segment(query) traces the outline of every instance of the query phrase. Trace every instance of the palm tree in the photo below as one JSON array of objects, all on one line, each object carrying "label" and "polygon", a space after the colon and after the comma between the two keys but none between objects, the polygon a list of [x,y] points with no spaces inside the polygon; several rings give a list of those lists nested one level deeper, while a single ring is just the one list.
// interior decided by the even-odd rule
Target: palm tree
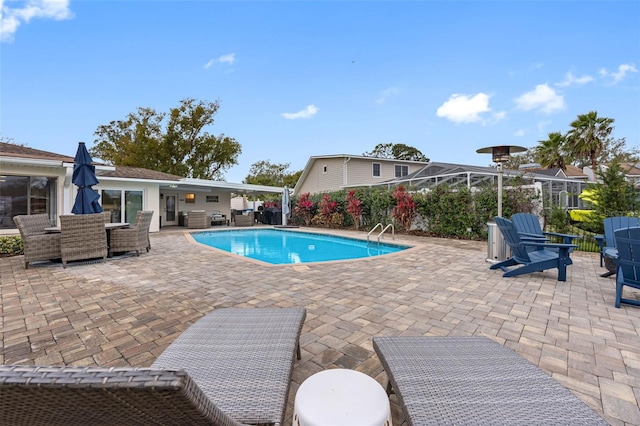
[{"label": "palm tree", "polygon": [[605,142],[612,132],[613,128],[614,119],[597,116],[597,111],[592,111],[586,114],[578,115],[577,119],[570,124],[572,128],[567,134],[567,147],[569,152],[577,159],[582,159],[589,158],[592,168],[595,172],[597,168],[597,159],[602,151]]},{"label": "palm tree", "polygon": [[552,168],[556,167],[564,170],[566,165],[565,144],[566,140],[565,136],[558,132],[552,132],[548,134],[548,139],[539,141],[539,145],[535,148],[535,157],[537,162],[544,168]]}]

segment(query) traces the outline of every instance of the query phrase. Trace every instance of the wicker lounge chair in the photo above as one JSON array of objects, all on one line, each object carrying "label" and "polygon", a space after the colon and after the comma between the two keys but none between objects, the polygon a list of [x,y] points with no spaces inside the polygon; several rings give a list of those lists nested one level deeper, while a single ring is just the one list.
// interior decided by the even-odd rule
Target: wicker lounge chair
[{"label": "wicker lounge chair", "polygon": [[306,313],[303,308],[269,309],[265,308],[245,309],[217,309],[191,326],[168,347],[150,368],[47,367],[29,366],[0,366],[0,424],[23,425],[128,425],[139,424],[178,425],[198,425],[283,424],[291,376],[300,334]]},{"label": "wicker lounge chair", "polygon": [[107,240],[104,216],[101,212],[95,214],[65,215],[60,215],[61,233],[61,250],[63,267],[66,268],[67,262],[75,260],[98,258],[102,257],[105,262],[108,254]]},{"label": "wicker lounge chair", "polygon": [[389,378],[388,392],[393,388],[397,395],[408,425],[475,424],[499,425],[503,424],[518,425],[523,424],[552,425],[604,425],[608,424],[584,403],[543,371],[509,349],[485,337],[375,337],[372,342]]},{"label": "wicker lounge chair", "polygon": [[109,253],[118,252],[135,251],[138,257],[142,250],[150,251],[149,234],[149,229],[153,214],[153,211],[138,211],[136,215],[135,226],[127,228],[114,229],[110,231],[109,248]]},{"label": "wicker lounge chair", "polygon": [[20,233],[23,245],[25,269],[28,269],[30,262],[40,260],[48,260],[61,258],[61,235],[58,233],[47,233],[44,229],[51,226],[50,221],[47,214],[37,214],[33,215],[17,215],[13,219]]}]

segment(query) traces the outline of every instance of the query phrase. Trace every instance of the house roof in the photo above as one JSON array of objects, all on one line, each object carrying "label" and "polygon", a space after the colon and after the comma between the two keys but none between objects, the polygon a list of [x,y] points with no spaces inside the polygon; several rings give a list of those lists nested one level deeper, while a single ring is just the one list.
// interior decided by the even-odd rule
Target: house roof
[{"label": "house roof", "polygon": [[3,142],[0,142],[0,155],[8,157],[23,158],[47,160],[54,160],[64,162],[73,162],[75,158],[55,153],[31,148],[24,146]]},{"label": "house roof", "polygon": [[640,164],[638,163],[621,163],[621,167],[624,171],[626,175],[633,176],[640,176]]},{"label": "house roof", "polygon": [[[215,189],[221,192],[253,194],[280,193],[284,188],[267,186],[188,178],[162,172],[141,168],[125,166],[112,166],[96,164],[96,174],[100,180],[113,181],[151,181],[158,184],[161,189],[173,188],[176,184],[179,190],[204,191]],[[39,150],[23,146],[0,142],[0,161],[11,163],[31,163],[36,162],[40,165],[44,164],[48,167],[71,167],[75,158],[51,152]]]}]

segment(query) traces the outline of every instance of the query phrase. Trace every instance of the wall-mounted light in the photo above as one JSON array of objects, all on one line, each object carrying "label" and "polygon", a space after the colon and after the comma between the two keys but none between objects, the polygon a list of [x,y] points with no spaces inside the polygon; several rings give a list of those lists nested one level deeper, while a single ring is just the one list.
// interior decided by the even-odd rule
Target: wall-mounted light
[{"label": "wall-mounted light", "polygon": [[164,194],[162,193],[160,193],[160,199],[163,199],[164,198]]},{"label": "wall-mounted light", "polygon": [[179,186],[176,184],[170,184],[169,187],[173,189],[177,188]]}]

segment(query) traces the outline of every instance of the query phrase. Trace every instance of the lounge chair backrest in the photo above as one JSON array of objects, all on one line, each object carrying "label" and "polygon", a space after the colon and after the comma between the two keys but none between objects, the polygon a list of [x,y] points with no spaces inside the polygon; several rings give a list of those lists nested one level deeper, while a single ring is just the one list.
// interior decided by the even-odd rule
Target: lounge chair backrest
[{"label": "lounge chair backrest", "polygon": [[38,424],[57,425],[121,425],[144,424],[171,425],[205,425],[236,426],[241,425],[218,409],[189,376],[184,370],[82,367],[49,367],[22,365],[2,365],[0,369],[0,424],[30,426]]},{"label": "lounge chair backrest", "polygon": [[528,213],[517,213],[511,216],[511,220],[518,231],[525,233],[543,235],[543,232],[538,216]]},{"label": "lounge chair backrest", "polygon": [[617,266],[616,287],[616,296],[615,305],[618,309],[621,303],[625,303],[633,305],[640,306],[640,300],[636,298],[623,298],[623,287],[628,286],[636,289],[640,289],[640,227],[630,227],[616,230],[614,234],[615,236],[618,256],[615,261]]},{"label": "lounge chair backrest", "polygon": [[512,221],[501,217],[495,217],[494,219],[503,236],[504,239],[511,249],[512,257],[520,263],[526,264],[531,262],[527,248],[521,244],[520,236]]},{"label": "lounge chair backrest", "polygon": [[640,226],[640,219],[636,217],[622,216],[615,217],[611,217],[605,218],[603,222],[604,226],[604,230],[605,244],[606,248],[616,248],[616,243],[615,232],[617,229]]}]

